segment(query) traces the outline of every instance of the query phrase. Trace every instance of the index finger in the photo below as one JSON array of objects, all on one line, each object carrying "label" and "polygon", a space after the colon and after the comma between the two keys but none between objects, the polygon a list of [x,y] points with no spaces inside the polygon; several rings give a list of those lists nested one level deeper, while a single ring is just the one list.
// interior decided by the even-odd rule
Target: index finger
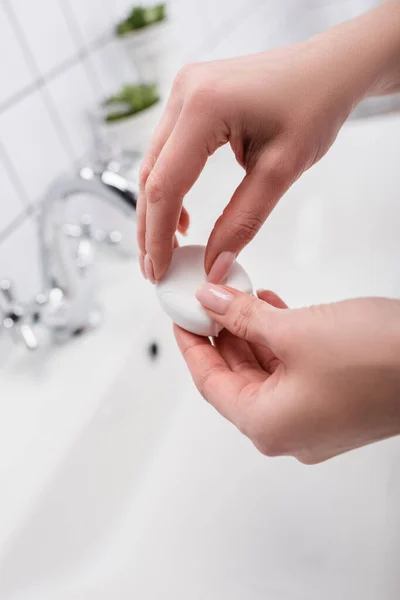
[{"label": "index finger", "polygon": [[146,237],[145,242],[146,252],[152,262],[154,275],[156,281],[161,279],[167,271],[172,255],[172,240],[177,228],[183,200],[201,173],[209,156],[213,153],[216,148],[214,141],[215,137],[214,127],[211,120],[204,112],[197,114],[192,110],[183,109],[169,138],[160,153],[154,166],[147,179],[145,187],[145,193],[147,201],[146,210]]},{"label": "index finger", "polygon": [[248,379],[239,374],[232,371],[208,338],[198,336],[188,332],[174,324],[174,332],[177,342],[197,388],[206,400],[210,402],[219,413],[242,430],[245,408],[241,401],[244,391],[251,386],[255,387],[255,383],[250,385]]}]

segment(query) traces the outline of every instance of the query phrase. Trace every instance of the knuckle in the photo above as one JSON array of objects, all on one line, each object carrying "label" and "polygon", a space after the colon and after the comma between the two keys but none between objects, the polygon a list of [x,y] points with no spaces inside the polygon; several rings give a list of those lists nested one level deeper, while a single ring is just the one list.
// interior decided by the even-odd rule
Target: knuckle
[{"label": "knuckle", "polygon": [[298,164],[298,160],[296,154],[291,150],[286,147],[277,149],[268,159],[268,164],[266,170],[266,174],[269,183],[271,183],[279,189],[286,188],[297,178]]},{"label": "knuckle", "polygon": [[234,320],[232,326],[232,333],[236,336],[240,338],[245,339],[248,337],[250,325],[253,317],[254,309],[253,305],[249,298],[246,296],[242,299],[236,303]]},{"label": "knuckle", "polygon": [[252,438],[250,434],[251,430],[251,424],[249,421],[248,417],[244,414],[239,414],[236,419],[235,424],[237,428],[240,432],[242,434],[251,440],[252,440]]},{"label": "knuckle", "polygon": [[236,222],[230,225],[230,230],[231,234],[240,245],[243,246],[247,245],[255,236],[262,226],[263,224],[263,220],[260,215],[244,213],[246,214],[241,214],[237,217]]},{"label": "knuckle", "polygon": [[281,415],[276,414],[275,411],[269,410],[260,414],[256,414],[252,420],[252,426],[249,437],[257,449],[264,455],[270,457],[275,457],[290,454],[290,433],[284,420]]},{"label": "knuckle", "polygon": [[264,431],[255,435],[251,436],[251,439],[256,448],[265,456],[272,457],[282,456],[285,452],[282,438],[277,432],[265,431]]},{"label": "knuckle", "polygon": [[205,372],[197,382],[196,385],[197,389],[203,398],[207,400],[206,393],[206,388],[211,376],[211,372]]},{"label": "knuckle", "polygon": [[285,187],[290,181],[292,177],[292,166],[288,158],[275,158],[270,167],[269,174],[269,179],[273,181],[278,187]]},{"label": "knuckle", "polygon": [[193,73],[196,68],[196,63],[188,63],[181,67],[175,77],[173,84],[173,91],[180,91],[186,86],[188,82],[191,78]]},{"label": "knuckle", "polygon": [[188,109],[196,113],[209,111],[211,107],[218,105],[220,93],[218,84],[212,80],[207,78],[203,78],[196,82],[189,94],[187,100]]},{"label": "knuckle", "polygon": [[157,262],[163,265],[173,248],[173,236],[166,234],[161,237],[158,236],[146,237],[145,244],[146,251],[150,255],[153,260],[157,258]]},{"label": "knuckle", "polygon": [[233,403],[236,404],[235,425],[241,433],[250,439],[253,426],[252,420],[254,415],[251,411],[243,407],[249,404],[249,400],[251,404],[257,401],[259,395],[260,389],[258,384],[249,383],[242,391]]},{"label": "knuckle", "polygon": [[198,364],[200,375],[194,379],[195,386],[203,398],[207,400],[207,391],[209,384],[211,378],[212,378],[214,370],[208,366],[206,360],[203,358],[198,358],[196,354],[196,344],[190,344],[182,351],[184,359],[188,364],[192,359],[192,353]]},{"label": "knuckle", "polygon": [[310,466],[319,464],[325,460],[327,459],[325,458],[321,458],[317,456],[312,453],[308,452],[309,453],[302,454],[298,454],[294,456],[298,462],[299,462],[305,465]]},{"label": "knuckle", "polygon": [[[203,370],[196,383],[197,389],[204,399],[208,400],[207,395],[207,391],[209,388],[211,380],[215,373],[215,369],[207,367]],[[200,361],[200,365],[201,363],[203,361]]]},{"label": "knuckle", "polygon": [[146,200],[151,204],[156,204],[162,200],[164,187],[163,188],[162,182],[157,174],[153,170],[146,180],[145,186]]}]

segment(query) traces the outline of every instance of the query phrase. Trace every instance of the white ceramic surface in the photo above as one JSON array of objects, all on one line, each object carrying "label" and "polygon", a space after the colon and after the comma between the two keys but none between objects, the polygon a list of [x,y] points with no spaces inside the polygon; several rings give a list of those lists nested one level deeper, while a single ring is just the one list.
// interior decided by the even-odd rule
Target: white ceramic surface
[{"label": "white ceramic surface", "polygon": [[127,55],[137,70],[139,74],[140,79],[145,82],[159,82],[163,75],[163,71],[166,65],[166,58],[169,53],[171,40],[170,31],[170,26],[168,22],[161,22],[137,31],[124,35],[119,38]]},{"label": "white ceramic surface", "polygon": [[150,140],[156,126],[162,115],[162,104],[158,103],[141,112],[125,119],[112,122],[105,124],[105,131],[120,150],[128,151],[133,150],[139,152],[144,153]]},{"label": "white ceramic surface", "polygon": [[[244,437],[214,411],[195,391],[176,349],[168,319],[160,312],[153,288],[141,280],[136,264],[113,262],[98,270],[107,317],[101,330],[70,345],[32,356],[14,349],[1,364],[0,435],[0,600],[132,600],[224,600],[398,600],[400,593],[400,439],[391,439],[310,468],[288,458],[267,460]],[[327,157],[297,182],[272,215],[264,229],[239,258],[256,287],[269,287],[294,306],[364,294],[399,296],[399,156],[400,120],[393,117],[348,124]],[[185,203],[193,221],[187,243],[204,243],[213,223],[243,174],[226,148],[215,155]],[[159,362],[148,361],[146,347],[152,339],[160,342]]]}]

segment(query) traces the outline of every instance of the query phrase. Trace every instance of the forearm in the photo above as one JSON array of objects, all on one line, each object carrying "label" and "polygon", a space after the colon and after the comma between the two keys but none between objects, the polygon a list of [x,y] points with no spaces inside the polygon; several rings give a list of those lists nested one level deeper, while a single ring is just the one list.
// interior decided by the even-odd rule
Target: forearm
[{"label": "forearm", "polygon": [[349,101],[354,105],[369,96],[389,94],[400,91],[400,0],[386,2],[373,10],[355,19],[345,22],[318,36],[320,40],[321,52],[326,52],[332,78],[342,90],[348,90]]}]

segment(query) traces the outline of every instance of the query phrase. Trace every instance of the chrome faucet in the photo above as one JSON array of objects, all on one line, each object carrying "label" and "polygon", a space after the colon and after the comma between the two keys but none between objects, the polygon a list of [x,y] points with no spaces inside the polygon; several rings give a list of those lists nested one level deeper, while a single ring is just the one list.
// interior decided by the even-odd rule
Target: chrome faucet
[{"label": "chrome faucet", "polygon": [[89,215],[84,215],[79,225],[71,225],[65,222],[65,206],[69,199],[77,194],[83,193],[98,197],[114,206],[128,218],[135,220],[138,189],[138,175],[140,156],[133,153],[124,155],[118,162],[114,161],[80,169],[77,174],[56,179],[47,190],[39,217],[39,232],[42,256],[44,287],[30,306],[20,307],[14,302],[9,289],[9,282],[4,281],[0,290],[0,295],[3,299],[3,329],[13,329],[13,337],[18,333],[18,339],[23,341],[28,348],[34,349],[37,345],[31,324],[40,323],[50,330],[52,337],[56,342],[65,340],[95,326],[99,321],[99,311],[96,305],[94,295],[93,269],[94,247],[97,242],[118,245],[121,239],[119,232],[94,231]]}]

